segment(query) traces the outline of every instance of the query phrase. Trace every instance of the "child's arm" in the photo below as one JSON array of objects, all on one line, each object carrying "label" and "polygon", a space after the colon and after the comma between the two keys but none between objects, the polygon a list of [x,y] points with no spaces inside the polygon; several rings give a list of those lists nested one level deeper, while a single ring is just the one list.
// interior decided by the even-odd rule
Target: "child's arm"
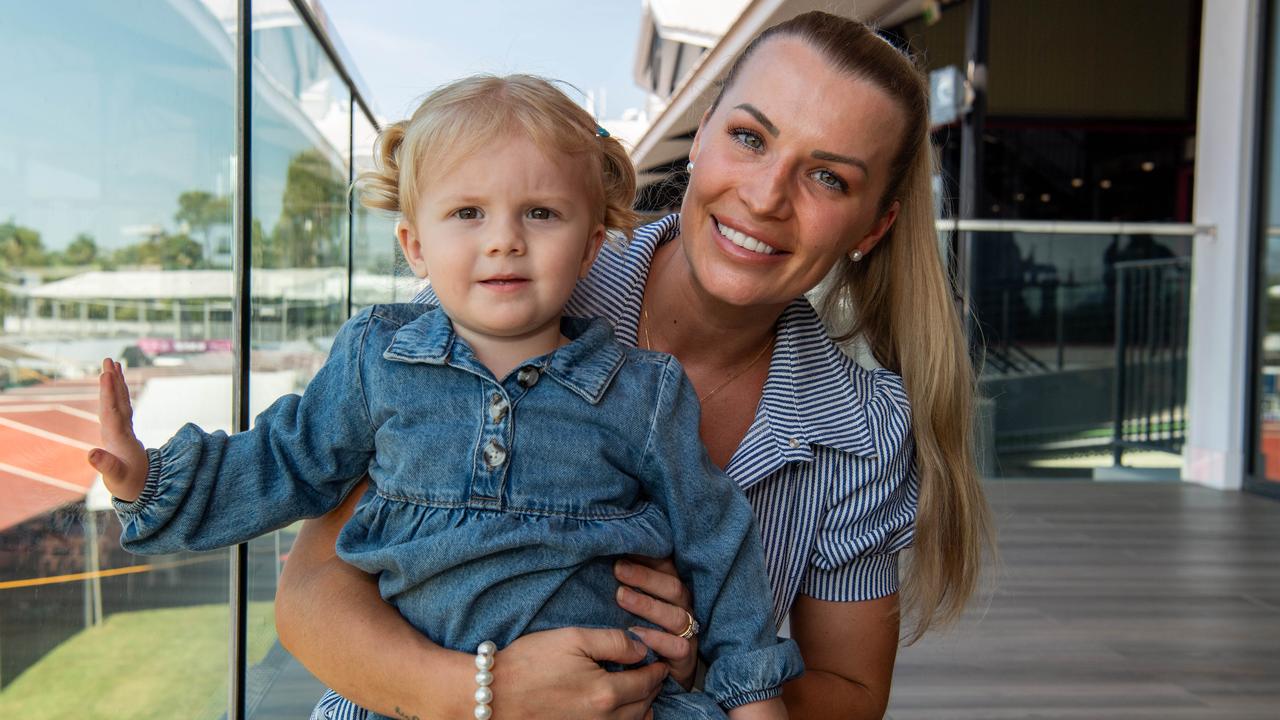
[{"label": "child's arm", "polygon": [[363,313],[347,323],[336,337],[329,358],[302,395],[285,395],[257,417],[252,430],[231,435],[221,432],[207,433],[189,423],[161,448],[144,450],[133,433],[128,392],[118,366],[106,360],[100,389],[103,401],[100,410],[104,448],[90,452],[90,463],[103,474],[123,527],[121,542],[129,551],[152,554],[182,550],[206,550],[240,543],[304,517],[314,517],[336,506],[366,470],[373,455],[373,428],[364,399],[360,373],[361,346],[370,314]]},{"label": "child's arm", "polygon": [[788,713],[785,705],[780,696],[768,700],[758,701],[736,707],[727,712],[730,720],[788,720]]},{"label": "child's arm", "polygon": [[712,463],[698,437],[700,411],[696,394],[676,360],[671,359],[664,371],[657,408],[646,442],[642,474],[652,497],[665,508],[672,524],[675,566],[692,593],[695,619],[700,623],[699,650],[710,663],[703,688],[726,710],[744,706],[742,717],[786,717],[780,700],[746,710],[746,705],[779,698],[782,684],[804,672],[799,651],[793,641],[778,639],[773,618],[772,593],[764,565],[763,551],[754,512],[739,488]]}]

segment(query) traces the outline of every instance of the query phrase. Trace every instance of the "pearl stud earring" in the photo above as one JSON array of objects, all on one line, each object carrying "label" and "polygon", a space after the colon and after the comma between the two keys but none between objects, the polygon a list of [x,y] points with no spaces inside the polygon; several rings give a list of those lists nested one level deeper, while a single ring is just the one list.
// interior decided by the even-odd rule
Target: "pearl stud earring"
[{"label": "pearl stud earring", "polygon": [[855,249],[849,253],[848,256],[851,261],[856,263],[861,261],[864,256],[861,250]]}]

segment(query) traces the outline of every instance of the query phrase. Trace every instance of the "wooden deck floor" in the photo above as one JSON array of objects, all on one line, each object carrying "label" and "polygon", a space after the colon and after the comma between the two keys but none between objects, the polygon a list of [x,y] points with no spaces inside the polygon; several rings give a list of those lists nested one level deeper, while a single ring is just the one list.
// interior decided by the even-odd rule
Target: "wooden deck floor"
[{"label": "wooden deck floor", "polygon": [[1101,483],[1082,481],[997,481],[986,486],[999,526],[1000,565],[989,584],[995,587],[956,627],[900,651],[889,715],[894,720],[998,720],[1007,718],[1280,720],[1280,502],[1242,493],[1223,492],[1181,483]]}]

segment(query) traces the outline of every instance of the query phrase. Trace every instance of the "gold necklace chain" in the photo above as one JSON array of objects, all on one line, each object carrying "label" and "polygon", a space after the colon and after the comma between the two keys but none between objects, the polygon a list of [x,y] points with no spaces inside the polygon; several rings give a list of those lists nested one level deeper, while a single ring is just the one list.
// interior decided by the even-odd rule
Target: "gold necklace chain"
[{"label": "gold necklace chain", "polygon": [[[763,357],[765,353],[773,344],[773,337],[770,337],[748,364],[706,394],[698,396],[700,404],[704,403],[717,393],[742,376],[753,367]],[[645,345],[646,350],[654,350],[649,331],[651,323],[647,308],[642,308],[642,314],[644,322],[643,326]]]}]

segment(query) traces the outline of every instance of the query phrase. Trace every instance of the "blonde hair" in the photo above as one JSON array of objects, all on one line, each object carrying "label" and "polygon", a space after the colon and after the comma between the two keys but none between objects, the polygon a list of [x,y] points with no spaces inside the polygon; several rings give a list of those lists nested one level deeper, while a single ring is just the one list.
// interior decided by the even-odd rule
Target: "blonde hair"
[{"label": "blonde hair", "polygon": [[857,264],[843,258],[820,289],[816,307],[835,342],[844,342],[862,336],[879,364],[901,375],[910,402],[920,488],[913,546],[902,592],[903,615],[908,618],[907,643],[916,641],[933,625],[955,621],[978,586],[984,555],[993,554],[994,536],[973,448],[974,373],[951,285],[942,263],[933,213],[931,176],[935,165],[928,124],[928,81],[912,60],[860,22],[820,12],[808,12],[767,29],[744,50],[727,76],[720,93],[731,85],[746,57],[772,37],[792,37],[804,41],[849,75],[876,85],[899,105],[906,119],[900,145],[890,164],[890,180],[879,206],[882,214],[898,199],[901,207],[895,223],[866,258]]},{"label": "blonde hair", "polygon": [[567,154],[586,162],[588,191],[600,210],[595,218],[613,234],[630,235],[639,218],[633,209],[637,177],[626,151],[618,141],[602,131],[591,116],[545,78],[516,74],[504,76],[476,75],[452,82],[431,92],[409,119],[384,127],[374,146],[374,169],[360,174],[355,184],[363,206],[400,214],[412,224],[419,190],[430,173],[444,173],[482,146],[515,133],[525,134],[544,154]]}]

